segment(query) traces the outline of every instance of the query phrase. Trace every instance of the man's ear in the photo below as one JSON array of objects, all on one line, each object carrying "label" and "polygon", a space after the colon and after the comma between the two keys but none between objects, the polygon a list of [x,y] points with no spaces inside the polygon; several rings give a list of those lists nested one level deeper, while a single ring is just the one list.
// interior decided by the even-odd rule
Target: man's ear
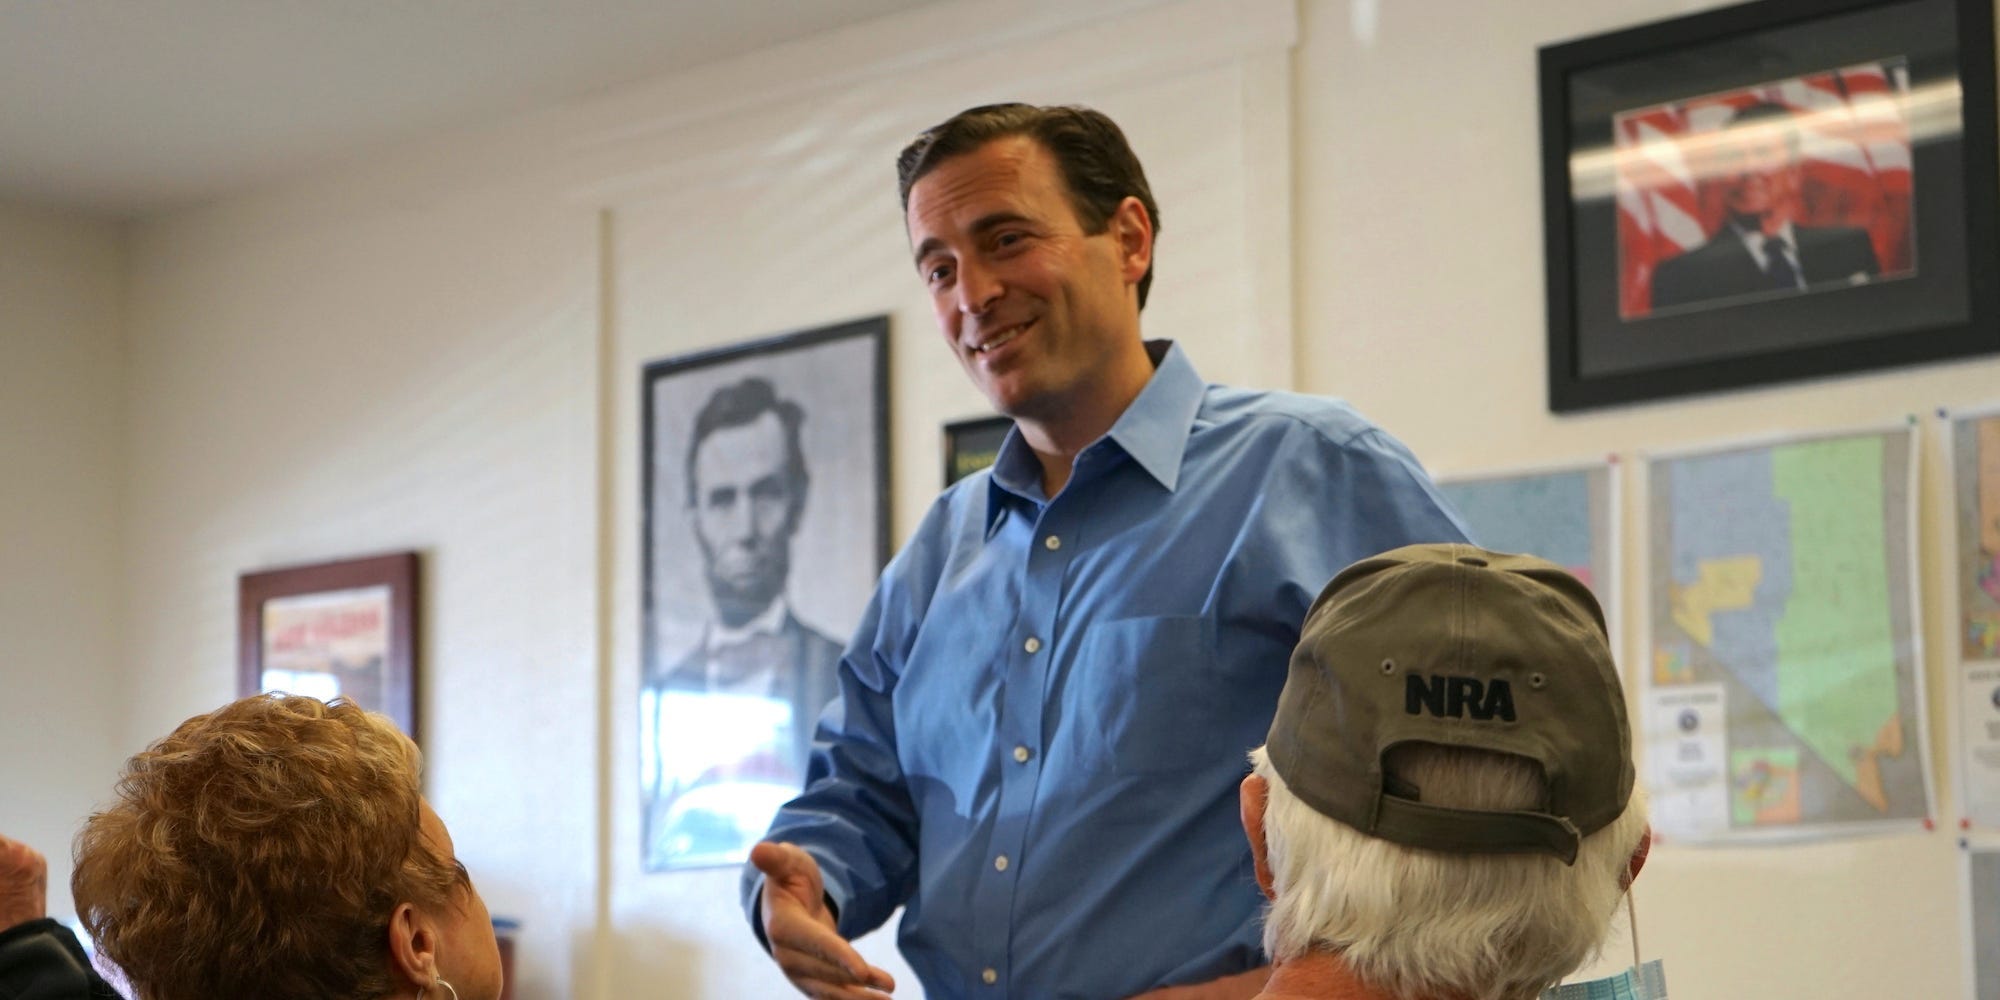
[{"label": "man's ear", "polygon": [[429,987],[437,976],[437,947],[440,933],[434,922],[406,901],[398,905],[391,915],[388,931],[388,945],[392,972],[398,979],[421,990]]},{"label": "man's ear", "polygon": [[1652,843],[1652,832],[1649,824],[1642,833],[1641,837],[1630,858],[1627,871],[1621,875],[1620,884],[1621,891],[1628,890],[1639,874],[1649,854]]},{"label": "man's ear", "polygon": [[1151,267],[1153,251],[1154,232],[1151,220],[1142,202],[1135,196],[1127,196],[1114,211],[1109,221],[1108,229],[1117,241],[1120,254],[1120,270],[1126,282],[1135,286]]},{"label": "man's ear", "polygon": [[1275,900],[1274,881],[1270,867],[1266,840],[1265,815],[1268,798],[1268,781],[1259,775],[1252,774],[1245,777],[1239,787],[1239,800],[1241,821],[1251,849],[1257,883],[1267,900]]}]

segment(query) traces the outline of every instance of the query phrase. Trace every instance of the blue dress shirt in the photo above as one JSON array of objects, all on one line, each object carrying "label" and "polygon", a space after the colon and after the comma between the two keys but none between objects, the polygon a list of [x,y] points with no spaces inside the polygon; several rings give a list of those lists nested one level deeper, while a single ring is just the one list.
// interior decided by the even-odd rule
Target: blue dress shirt
[{"label": "blue dress shirt", "polygon": [[[1350,561],[1409,543],[1465,540],[1464,529],[1408,451],[1342,403],[1322,398],[1205,385],[1178,347],[1154,342],[1155,375],[1109,432],[1079,455],[1066,487],[1052,500],[1042,495],[1040,465],[1017,431],[1008,434],[993,469],[961,480],[941,496],[886,571],[840,666],[840,697],[821,719],[804,793],[781,810],[767,837],[802,846],[819,861],[844,937],[869,932],[905,904],[898,944],[930,998],[1121,998],[1163,985],[1199,982],[1261,965],[1261,904],[1236,804],[1247,751],[1263,742],[1305,612],[1324,584]],[[746,869],[743,900],[755,923],[760,876]]]}]

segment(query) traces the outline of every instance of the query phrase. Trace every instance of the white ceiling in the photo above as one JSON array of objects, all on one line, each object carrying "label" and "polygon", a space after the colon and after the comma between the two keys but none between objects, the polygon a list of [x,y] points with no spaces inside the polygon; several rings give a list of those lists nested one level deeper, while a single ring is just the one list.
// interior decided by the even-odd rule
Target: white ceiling
[{"label": "white ceiling", "polygon": [[633,81],[659,76],[917,6],[928,0],[0,0],[0,200],[61,207],[112,217],[139,216],[216,197],[335,156],[430,130],[471,126]]}]

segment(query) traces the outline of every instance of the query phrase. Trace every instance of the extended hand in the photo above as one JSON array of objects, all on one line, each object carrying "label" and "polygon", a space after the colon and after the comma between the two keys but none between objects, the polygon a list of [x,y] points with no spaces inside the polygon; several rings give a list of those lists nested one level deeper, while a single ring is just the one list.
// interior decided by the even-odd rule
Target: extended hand
[{"label": "extended hand", "polygon": [[47,869],[44,857],[28,846],[0,834],[0,930],[46,916]]},{"label": "extended hand", "polygon": [[754,846],[749,860],[766,876],[761,898],[762,921],[773,958],[797,990],[817,1000],[879,1000],[895,987],[892,977],[886,972],[869,964],[837,931],[834,915],[827,907],[820,868],[810,854],[790,844],[766,842]]}]

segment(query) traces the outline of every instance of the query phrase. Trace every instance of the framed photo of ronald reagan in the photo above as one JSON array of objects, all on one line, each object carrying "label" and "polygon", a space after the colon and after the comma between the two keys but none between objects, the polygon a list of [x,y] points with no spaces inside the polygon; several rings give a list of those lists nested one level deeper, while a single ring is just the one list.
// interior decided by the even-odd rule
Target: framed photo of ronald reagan
[{"label": "framed photo of ronald reagan", "polygon": [[365,709],[386,714],[413,740],[418,739],[418,699],[416,662],[418,553],[400,553],[251,572],[239,576],[239,696],[278,691],[330,700],[343,696]]},{"label": "framed photo of ronald reagan", "polygon": [[740,864],[767,829],[777,807],[801,791],[814,724],[836,694],[839,656],[864,612],[889,551],[887,317],[876,317],[654,362],[643,373],[643,577],[639,738],[642,868],[650,872]]},{"label": "framed photo of ronald reagan", "polygon": [[1545,47],[1540,58],[1550,408],[1567,411],[2000,351],[2000,262],[1997,258],[1993,6],[1987,0],[1764,0]]}]

